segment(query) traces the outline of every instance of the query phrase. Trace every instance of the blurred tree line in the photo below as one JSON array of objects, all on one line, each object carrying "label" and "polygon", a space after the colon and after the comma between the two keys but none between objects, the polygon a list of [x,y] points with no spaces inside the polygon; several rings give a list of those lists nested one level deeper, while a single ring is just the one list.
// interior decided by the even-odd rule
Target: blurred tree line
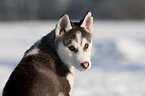
[{"label": "blurred tree line", "polygon": [[72,19],[80,19],[87,11],[91,11],[93,14],[95,19],[145,19],[145,0],[0,0],[0,20],[34,20],[38,19],[42,20],[49,19],[57,19],[62,15],[65,13],[68,13]]}]

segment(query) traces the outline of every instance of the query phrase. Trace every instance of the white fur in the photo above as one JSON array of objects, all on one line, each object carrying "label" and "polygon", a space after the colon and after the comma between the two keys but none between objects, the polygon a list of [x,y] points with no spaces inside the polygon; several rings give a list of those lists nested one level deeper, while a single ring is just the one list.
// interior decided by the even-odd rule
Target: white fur
[{"label": "white fur", "polygon": [[32,55],[35,55],[39,53],[39,49],[37,48],[35,48],[33,49],[26,54],[25,57]]},{"label": "white fur", "polygon": [[[77,69],[81,71],[85,71],[84,70],[81,65],[81,63],[88,62],[89,62],[89,69],[91,65],[91,59],[90,61],[91,55],[91,50],[92,44],[90,44],[88,42],[84,37],[83,40],[82,37],[81,34],[82,36],[81,32],[77,32],[76,36],[77,38],[78,43],[77,41],[76,43],[76,40],[73,40],[71,44],[69,46],[73,45],[75,48],[78,48],[78,52],[76,53],[73,52],[68,49],[68,47],[65,47],[62,42],[59,42],[58,45],[58,49],[57,51],[59,56],[63,62],[69,66],[73,66]],[[86,43],[88,43],[89,44],[89,48],[85,51],[83,49]],[[81,40],[82,38],[82,44],[81,45]]]},{"label": "white fur", "polygon": [[32,55],[35,55],[39,53],[39,49],[37,48],[41,41],[42,40],[38,40],[34,45],[34,48],[29,51],[27,52],[29,53],[26,53],[25,57]]},{"label": "white fur", "polygon": [[59,92],[58,96],[63,96],[65,95],[61,92]]},{"label": "white fur", "polygon": [[74,82],[74,68],[72,67],[70,68],[71,74],[70,72],[67,76],[67,80],[68,80],[71,87],[71,89],[69,93],[71,96],[72,90],[72,89]]}]

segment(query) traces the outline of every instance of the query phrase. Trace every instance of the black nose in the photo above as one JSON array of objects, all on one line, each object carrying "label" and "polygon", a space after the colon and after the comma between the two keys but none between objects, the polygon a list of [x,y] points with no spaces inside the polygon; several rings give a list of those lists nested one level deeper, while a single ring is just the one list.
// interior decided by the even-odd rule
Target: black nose
[{"label": "black nose", "polygon": [[83,62],[85,63],[81,63],[81,65],[83,69],[87,69],[89,66],[89,62]]}]

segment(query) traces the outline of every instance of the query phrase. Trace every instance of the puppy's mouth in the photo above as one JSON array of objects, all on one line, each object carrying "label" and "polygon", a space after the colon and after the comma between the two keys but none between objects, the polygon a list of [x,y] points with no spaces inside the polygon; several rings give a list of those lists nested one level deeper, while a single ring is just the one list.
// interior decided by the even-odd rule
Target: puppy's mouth
[{"label": "puppy's mouth", "polygon": [[82,66],[83,70],[86,70],[89,66],[89,62],[83,62],[85,63],[81,63],[81,68]]}]

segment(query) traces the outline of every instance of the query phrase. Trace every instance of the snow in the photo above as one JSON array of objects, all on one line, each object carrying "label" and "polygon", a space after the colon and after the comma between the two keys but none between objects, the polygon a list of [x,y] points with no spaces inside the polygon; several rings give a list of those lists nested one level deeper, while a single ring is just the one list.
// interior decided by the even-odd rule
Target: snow
[{"label": "snow", "polygon": [[[145,21],[95,21],[94,24],[93,39],[92,62],[92,67],[89,71],[81,72],[75,70],[75,81],[72,96],[145,96],[145,39]],[[22,21],[14,22],[0,22],[0,79],[0,95],[2,92],[3,88],[11,73],[23,56],[25,51],[36,41],[49,32],[55,27],[57,21]]]},{"label": "snow", "polygon": [[117,43],[117,47],[118,51],[125,55],[126,58],[130,59],[130,60],[135,62],[136,60],[138,62],[139,61],[143,62],[145,65],[145,45],[142,43],[136,40],[134,40],[126,38],[123,38],[119,39]]}]

